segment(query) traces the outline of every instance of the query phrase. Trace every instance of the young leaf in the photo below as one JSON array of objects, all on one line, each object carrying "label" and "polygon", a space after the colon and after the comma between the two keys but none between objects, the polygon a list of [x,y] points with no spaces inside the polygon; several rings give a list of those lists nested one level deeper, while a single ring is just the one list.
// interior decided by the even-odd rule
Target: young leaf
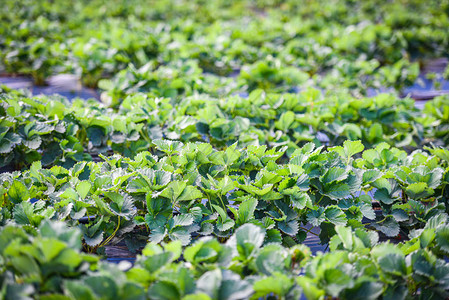
[{"label": "young leaf", "polygon": [[76,187],[76,190],[81,199],[85,199],[91,188],[91,184],[87,181],[80,181]]},{"label": "young leaf", "polygon": [[250,197],[246,199],[239,205],[237,223],[239,225],[246,223],[254,218],[254,212],[258,203],[258,202],[255,198],[251,197]]}]

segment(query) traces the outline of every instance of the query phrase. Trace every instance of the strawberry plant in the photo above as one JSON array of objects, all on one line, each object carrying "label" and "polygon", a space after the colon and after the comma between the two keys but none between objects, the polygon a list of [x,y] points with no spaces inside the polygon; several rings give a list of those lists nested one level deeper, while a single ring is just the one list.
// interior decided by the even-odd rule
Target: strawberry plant
[{"label": "strawberry plant", "polygon": [[[100,99],[69,99],[59,96],[37,96],[0,85],[0,299],[448,299],[449,206],[449,98],[444,93],[423,105],[404,95],[404,90],[427,72],[427,78],[444,78],[445,74],[428,66],[426,60],[448,55],[448,1],[305,1],[284,0],[202,1],[83,0],[72,2],[36,0],[3,1],[0,13],[0,75],[30,75],[39,86],[46,83],[49,77],[62,73],[76,74],[84,85],[99,89]],[[126,246],[137,258],[114,265],[103,260],[111,258],[110,250]],[[437,65],[448,70],[441,58]]]},{"label": "strawberry plant", "polygon": [[151,242],[144,248],[135,265],[130,268],[125,264],[114,266],[98,262],[98,257],[79,253],[79,230],[65,228],[64,224],[45,221],[37,233],[28,233],[19,227],[9,225],[1,229],[0,238],[3,242],[0,251],[2,274],[0,278],[2,296],[8,299],[21,296],[61,297],[75,299],[81,295],[92,299],[96,297],[134,299],[194,299],[236,299],[270,297],[285,298],[297,298],[303,295],[309,299],[319,299],[323,297],[336,297],[347,299],[358,297],[377,299],[380,295],[404,299],[408,297],[444,297],[448,296],[447,275],[448,264],[441,258],[441,251],[447,254],[446,218],[434,218],[424,231],[418,233],[408,242],[394,246],[388,243],[379,243],[377,234],[359,229],[353,232],[347,228],[337,225],[336,233],[331,242],[332,253],[312,255],[307,247],[299,245],[289,248],[265,241],[266,231],[255,225],[247,224],[239,228],[224,245],[213,239],[203,238],[183,250],[180,242],[171,242],[160,246]]}]

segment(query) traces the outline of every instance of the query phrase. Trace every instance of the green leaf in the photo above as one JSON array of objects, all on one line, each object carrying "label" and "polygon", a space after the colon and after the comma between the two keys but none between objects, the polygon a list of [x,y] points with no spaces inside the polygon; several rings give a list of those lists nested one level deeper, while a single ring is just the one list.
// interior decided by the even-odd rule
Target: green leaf
[{"label": "green leaf", "polygon": [[221,231],[226,231],[234,227],[235,223],[236,222],[232,219],[228,218],[229,219],[221,220],[216,224],[218,230]]},{"label": "green leaf", "polygon": [[245,280],[241,280],[240,275],[224,269],[223,274],[223,278],[219,292],[219,296],[218,299],[247,299],[253,292],[252,285]]},{"label": "green leaf", "polygon": [[65,284],[65,288],[66,294],[70,295],[72,299],[79,299],[94,300],[98,298],[94,293],[84,282],[74,281],[66,281]]},{"label": "green leaf", "polygon": [[236,162],[240,157],[240,151],[236,149],[237,145],[237,143],[235,143],[229,147],[224,151],[224,155],[223,159],[225,163],[225,165],[230,166]]},{"label": "green leaf", "polygon": [[44,262],[48,262],[55,258],[58,254],[59,255],[62,250],[66,248],[66,244],[60,241],[55,239],[46,238],[44,239],[40,239],[36,241],[37,246],[40,248],[41,252],[43,255],[43,260]]},{"label": "green leaf", "polygon": [[221,284],[222,278],[222,274],[219,268],[214,270],[210,271],[204,273],[197,281],[197,289],[198,291],[206,294],[212,299],[220,299],[219,296],[219,291]]},{"label": "green leaf", "polygon": [[103,240],[104,232],[100,231],[97,232],[91,236],[84,234],[83,237],[86,244],[92,247],[94,247],[100,244]]},{"label": "green leaf", "polygon": [[344,169],[338,167],[334,167],[332,168],[327,170],[327,172],[320,178],[323,183],[325,184],[329,184],[337,181],[341,181],[347,178],[348,175]]},{"label": "green leaf", "polygon": [[172,155],[179,152],[182,149],[183,145],[181,142],[177,141],[165,140],[160,139],[156,140],[153,140],[153,144],[155,144],[160,151],[164,152],[169,155]]},{"label": "green leaf", "polygon": [[429,246],[432,243],[436,236],[435,231],[431,229],[424,229],[419,238],[421,248],[425,248]]},{"label": "green leaf", "polygon": [[76,190],[81,199],[85,199],[91,188],[91,186],[90,182],[86,181],[80,181],[76,187]]},{"label": "green leaf", "polygon": [[203,194],[196,187],[192,186],[187,186],[183,191],[179,197],[178,196],[177,201],[188,201],[197,199],[203,197]]},{"label": "green leaf", "polygon": [[351,157],[356,154],[363,151],[364,149],[364,147],[361,141],[351,141],[347,140],[344,142],[344,146],[343,146],[345,151],[346,157]]},{"label": "green leaf", "polygon": [[194,294],[190,294],[183,297],[182,300],[210,300],[213,298],[210,298],[207,294],[203,293],[196,293]]},{"label": "green leaf", "polygon": [[436,241],[436,245],[440,247],[441,249],[447,253],[449,253],[449,228],[447,227],[441,227],[436,231],[436,235],[435,239]]},{"label": "green leaf", "polygon": [[326,283],[325,288],[330,295],[334,297],[338,297],[341,291],[353,285],[353,279],[347,274],[341,270],[337,268],[331,269],[325,269],[323,276]]},{"label": "green leaf", "polygon": [[[146,270],[152,273],[153,273],[161,269],[166,266],[170,263],[172,262],[172,253],[168,252],[163,252],[161,253],[155,253],[150,256],[151,257],[146,257],[144,261],[143,260],[143,264]],[[147,247],[144,248],[147,249]]]},{"label": "green leaf", "polygon": [[107,192],[104,194],[112,200],[111,204],[110,202],[109,204],[109,208],[118,216],[124,217],[124,218],[128,220],[130,218],[134,215],[136,211],[136,207],[133,205],[134,201],[132,197],[130,195],[126,194],[121,194],[114,192]]},{"label": "green leaf", "polygon": [[237,223],[239,225],[241,225],[253,219],[254,219],[254,212],[258,203],[258,202],[255,198],[251,197],[250,197],[246,199],[239,205]]},{"label": "green leaf", "polygon": [[444,214],[440,214],[430,218],[427,222],[424,228],[427,229],[435,229],[439,227],[441,225],[445,225],[448,220],[448,215]]},{"label": "green leaf", "polygon": [[141,300],[145,299],[145,292],[144,288],[140,285],[136,283],[132,282],[125,282],[122,286],[120,290],[120,294],[117,299],[130,300]]},{"label": "green leaf", "polygon": [[296,277],[296,279],[297,283],[302,287],[304,295],[308,299],[324,299],[326,292],[318,287],[315,281],[315,280],[305,276],[300,276]]},{"label": "green leaf", "polygon": [[173,227],[180,226],[188,226],[192,224],[193,224],[194,218],[189,214],[181,214],[173,217]]},{"label": "green leaf", "polygon": [[118,131],[123,133],[127,133],[127,131],[126,120],[123,118],[119,116],[117,116],[117,117],[113,119],[112,124],[115,131]]},{"label": "green leaf", "polygon": [[308,194],[303,192],[298,192],[300,193],[294,193],[290,198],[294,207],[301,209],[303,209],[306,207],[312,208],[312,202],[309,195]]},{"label": "green leaf", "polygon": [[[374,300],[379,299],[380,296],[383,296],[384,291],[383,288],[383,284],[379,282],[373,281],[363,281],[355,284],[354,287],[346,289],[343,293],[343,297],[341,297],[345,299],[358,300]],[[401,299],[399,298],[391,298],[394,299]]]},{"label": "green leaf", "polygon": [[[226,195],[229,191],[233,190],[235,187],[234,183],[230,177],[226,175],[223,179],[219,182],[217,187],[219,188],[220,192],[222,195]],[[208,175],[210,176],[209,173]]]},{"label": "green leaf", "polygon": [[221,231],[225,231],[230,229],[231,228],[235,225],[235,221],[229,217],[225,211],[219,206],[215,205],[212,205],[219,215],[219,218],[217,224],[217,229]]},{"label": "green leaf", "polygon": [[156,227],[151,230],[149,237],[150,241],[155,243],[159,243],[164,239],[168,232],[168,230],[164,227]]},{"label": "green leaf", "polygon": [[165,197],[169,199],[173,202],[180,201],[188,201],[204,197],[203,195],[196,187],[192,186],[187,186],[186,182],[182,181],[172,181],[162,192],[159,196]]},{"label": "green leaf", "polygon": [[409,185],[406,189],[406,193],[413,199],[419,199],[433,194],[433,190],[428,188],[427,183],[421,182],[417,182],[419,183],[414,183]]},{"label": "green leaf", "polygon": [[182,227],[176,227],[168,232],[168,237],[173,241],[180,241],[184,247],[189,244],[190,244],[192,238],[189,231],[186,229]]},{"label": "green leaf", "polygon": [[375,140],[377,139],[382,139],[383,133],[382,125],[378,123],[374,123],[369,129],[368,137],[371,142],[377,141]]},{"label": "green leaf", "polygon": [[331,207],[327,207],[325,211],[325,216],[327,220],[335,225],[346,225],[347,221],[346,215],[345,214],[339,207],[335,206],[329,206]]},{"label": "green leaf", "polygon": [[41,271],[39,266],[35,259],[34,260],[31,256],[21,255],[22,256],[18,256],[12,257],[10,262],[12,265],[14,269],[26,276],[40,276]]},{"label": "green leaf", "polygon": [[376,217],[374,210],[371,204],[362,204],[359,208],[364,217],[371,220],[374,220]]},{"label": "green leaf", "polygon": [[320,207],[318,209],[309,211],[307,214],[307,222],[311,224],[313,226],[318,226],[323,222],[325,221],[324,208]]},{"label": "green leaf", "polygon": [[290,221],[284,221],[278,222],[278,228],[283,232],[291,236],[295,236],[298,232],[299,228],[298,221],[296,220],[292,220]]},{"label": "green leaf", "polygon": [[368,170],[363,173],[362,182],[363,180],[363,185],[365,185],[373,182],[379,178],[380,178],[381,174],[381,172],[377,170]]},{"label": "green leaf", "polygon": [[395,199],[391,194],[386,188],[381,188],[377,190],[376,191],[374,194],[374,198],[379,201],[383,203],[388,205],[393,203]]},{"label": "green leaf", "polygon": [[[6,291],[1,295],[6,297],[4,298],[7,299],[28,300],[30,300],[34,299],[33,296],[36,293],[35,289],[32,284],[28,284],[20,283],[21,284],[13,283],[9,283],[4,289],[3,291]],[[70,299],[63,298],[60,300],[68,300]],[[42,300],[47,300],[43,298],[42,298]],[[51,300],[53,299],[48,299]],[[58,300],[60,299],[55,299]]]},{"label": "green leaf", "polygon": [[94,292],[96,295],[102,298],[109,299],[116,299],[118,296],[118,287],[116,283],[110,278],[106,276],[100,276],[102,275],[98,276],[91,276],[84,279],[84,281],[85,285],[90,287]]},{"label": "green leaf", "polygon": [[287,132],[290,128],[292,124],[293,124],[295,120],[295,116],[294,112],[290,111],[286,111],[288,112],[284,112],[280,117],[279,120],[275,122],[275,127],[285,132]]},{"label": "green leaf", "polygon": [[79,199],[79,195],[78,194],[73,188],[69,187],[65,189],[64,192],[60,193],[59,196],[60,198],[64,199],[77,200]]},{"label": "green leaf", "polygon": [[178,260],[182,253],[182,243],[178,241],[173,241],[169,243],[164,245],[164,250],[167,252],[171,252],[172,254],[171,260]]},{"label": "green leaf", "polygon": [[346,249],[351,250],[353,249],[353,234],[350,228],[349,228],[339,225],[335,227],[335,230],[343,244]]},{"label": "green leaf", "polygon": [[302,191],[307,191],[309,188],[310,180],[308,176],[304,173],[299,176],[297,181],[296,184],[300,189]]},{"label": "green leaf", "polygon": [[405,211],[401,209],[394,209],[391,213],[391,214],[395,219],[395,220],[399,222],[403,222],[409,220],[409,216],[406,211]]},{"label": "green leaf", "polygon": [[194,245],[186,248],[184,252],[184,258],[188,261],[192,263],[200,263],[216,257],[218,253],[215,249],[206,245],[205,246],[203,241],[197,241]]},{"label": "green leaf", "polygon": [[181,194],[186,187],[187,186],[186,182],[182,181],[172,181],[162,192],[159,196],[165,197],[175,202]]},{"label": "green leaf", "polygon": [[379,234],[375,231],[367,231],[361,228],[357,228],[355,231],[355,235],[361,240],[365,248],[371,248],[373,247],[378,243],[379,239]]},{"label": "green leaf", "polygon": [[228,240],[227,244],[234,248],[238,253],[241,257],[246,259],[254,255],[263,243],[264,241],[265,233],[264,229],[258,226],[248,223],[238,228],[233,236]]},{"label": "green leaf", "polygon": [[374,227],[378,230],[385,234],[386,236],[390,237],[394,237],[398,235],[400,230],[400,227],[396,220],[391,216],[387,216],[385,220],[382,222],[378,224],[374,224]]},{"label": "green leaf", "polygon": [[35,150],[39,148],[42,142],[42,140],[40,136],[38,135],[34,135],[25,140],[22,140],[22,143],[27,147],[30,149],[31,149]]},{"label": "green leaf", "polygon": [[326,188],[326,195],[332,199],[337,200],[339,200],[344,198],[350,195],[350,189],[348,184],[343,184],[333,184]]},{"label": "green leaf", "polygon": [[267,296],[273,293],[279,298],[283,298],[289,291],[293,285],[292,280],[288,276],[283,274],[278,273],[274,276],[266,277],[255,282],[253,286],[255,293],[254,297],[258,298]]},{"label": "green leaf", "polygon": [[279,230],[275,229],[270,229],[268,230],[267,231],[265,241],[266,244],[271,243],[276,243],[281,244],[282,242],[282,236]]},{"label": "green leaf", "polygon": [[15,204],[17,204],[21,202],[26,201],[30,198],[30,194],[28,189],[22,182],[15,180],[14,180],[11,186],[8,191],[8,195],[10,200]]},{"label": "green leaf", "polygon": [[87,128],[87,135],[89,139],[93,146],[98,147],[99,147],[103,144],[105,137],[104,129],[100,127],[94,126]]},{"label": "green leaf", "polygon": [[160,281],[151,285],[149,289],[148,290],[148,294],[151,299],[164,300],[177,300],[181,298],[181,296],[179,290],[175,284],[171,282],[167,281]]},{"label": "green leaf", "polygon": [[284,273],[285,265],[285,260],[287,256],[286,252],[282,246],[278,244],[270,244],[261,249],[261,250],[257,256],[255,262],[258,271],[268,276],[273,274],[277,272]]},{"label": "green leaf", "polygon": [[382,271],[387,272],[394,275],[401,276],[405,276],[407,273],[407,269],[404,257],[398,254],[391,253],[386,255],[382,257],[378,260],[379,266],[381,267]]},{"label": "green leaf", "polygon": [[[364,147],[361,141],[357,140],[358,141],[354,141],[346,140],[343,145],[343,147],[339,146],[331,148],[331,152],[332,150],[337,152],[344,158],[348,159],[354,155],[363,151]],[[361,130],[357,128],[357,132]],[[357,134],[358,136],[361,134]]]},{"label": "green leaf", "polygon": [[32,222],[34,213],[34,209],[33,204],[32,204],[28,202],[23,202],[14,206],[13,212],[14,218],[17,223],[21,225],[29,225],[27,224],[35,225]]}]

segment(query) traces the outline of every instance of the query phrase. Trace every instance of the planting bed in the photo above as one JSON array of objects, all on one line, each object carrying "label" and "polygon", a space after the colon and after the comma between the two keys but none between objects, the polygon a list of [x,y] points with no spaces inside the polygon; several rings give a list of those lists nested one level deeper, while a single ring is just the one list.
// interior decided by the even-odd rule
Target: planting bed
[{"label": "planting bed", "polygon": [[448,93],[449,1],[299,1],[287,0],[202,1],[88,0],[75,1],[5,0],[0,15],[0,257],[0,299],[447,299],[449,295],[449,97]]}]

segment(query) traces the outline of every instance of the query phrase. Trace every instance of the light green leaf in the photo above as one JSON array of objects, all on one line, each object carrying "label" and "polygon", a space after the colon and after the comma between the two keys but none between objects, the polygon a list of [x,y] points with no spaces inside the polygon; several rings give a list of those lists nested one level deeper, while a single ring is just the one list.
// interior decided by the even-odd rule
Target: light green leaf
[{"label": "light green leaf", "polygon": [[279,298],[283,298],[289,291],[293,285],[292,280],[286,275],[278,273],[274,276],[266,277],[255,282],[253,286],[255,293],[255,297],[259,298],[261,297],[265,297],[273,293],[275,295]]},{"label": "light green leaf", "polygon": [[26,201],[30,198],[30,194],[28,189],[22,182],[15,180],[14,180],[11,186],[8,191],[8,195],[10,200],[15,204],[17,204],[21,202]]},{"label": "light green leaf", "polygon": [[351,230],[351,228],[349,228],[342,226],[339,225],[335,227],[335,231],[337,232],[338,236],[346,249],[351,250],[353,249],[353,234]]},{"label": "light green leaf", "polygon": [[275,127],[278,129],[282,130],[283,132],[287,132],[290,128],[292,124],[293,124],[295,120],[295,116],[294,112],[290,111],[286,111],[288,112],[284,112],[280,117],[279,120],[275,122]]},{"label": "light green leaf", "polygon": [[421,182],[417,182],[419,183],[414,183],[409,185],[406,189],[406,193],[413,199],[418,199],[432,195],[434,193],[433,189],[428,188],[427,183]]},{"label": "light green leaf", "polygon": [[258,202],[255,198],[251,197],[250,197],[246,199],[239,205],[237,223],[239,225],[246,223],[254,218],[254,212],[258,203]]},{"label": "light green leaf", "polygon": [[91,186],[90,182],[86,181],[80,181],[76,187],[76,190],[81,199],[85,199],[91,188]]}]

